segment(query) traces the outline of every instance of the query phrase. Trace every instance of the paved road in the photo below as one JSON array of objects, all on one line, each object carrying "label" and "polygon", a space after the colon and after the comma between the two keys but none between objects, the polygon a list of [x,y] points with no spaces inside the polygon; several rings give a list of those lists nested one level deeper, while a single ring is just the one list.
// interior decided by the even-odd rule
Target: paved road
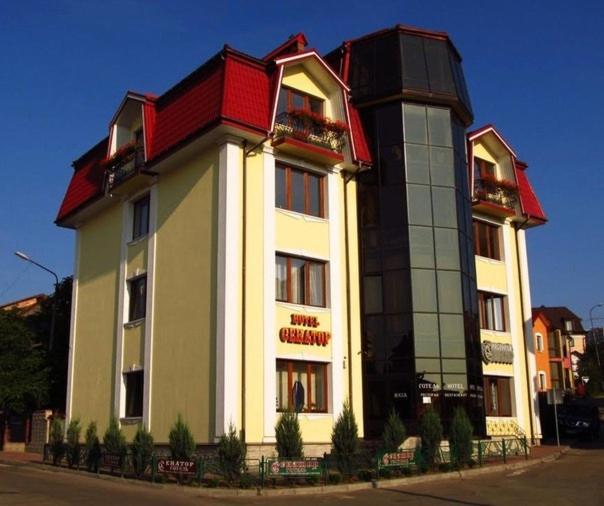
[{"label": "paved road", "polygon": [[581,506],[604,505],[604,482],[601,478],[604,468],[604,443],[578,446],[556,461],[513,472],[486,474],[463,480],[450,480],[403,487],[314,496],[232,498],[214,499],[198,497],[178,491],[151,488],[144,486],[99,479],[90,476],[56,472],[29,467],[0,465],[0,505],[88,505],[117,506],[123,504],[131,506],[177,505],[241,505],[296,506],[344,504],[353,506],[420,505],[511,505],[516,506],[545,504],[549,506],[577,504]]}]

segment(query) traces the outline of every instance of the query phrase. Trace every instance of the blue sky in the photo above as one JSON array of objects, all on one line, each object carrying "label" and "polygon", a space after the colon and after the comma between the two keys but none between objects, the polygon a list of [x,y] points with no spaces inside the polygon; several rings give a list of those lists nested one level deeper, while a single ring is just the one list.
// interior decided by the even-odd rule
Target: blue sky
[{"label": "blue sky", "polygon": [[95,2],[75,0],[0,2],[0,169],[0,303],[52,289],[52,278],[46,273],[21,261],[12,254],[19,249],[65,276],[73,272],[73,231],[56,228],[53,222],[71,173],[71,162],[107,134],[107,125],[127,89],[161,94],[226,44],[260,57],[294,33],[304,31],[312,45],[324,54],[347,39],[400,23],[448,32],[464,58],[463,64],[476,118],[474,127],[493,122],[529,166],[529,175],[551,222],[528,232],[533,305],[566,305],[586,319],[591,305],[604,301],[603,272],[601,259],[604,176],[598,136],[604,112],[600,96],[604,87],[604,1],[467,2],[463,1],[367,1],[205,2],[127,0]]}]

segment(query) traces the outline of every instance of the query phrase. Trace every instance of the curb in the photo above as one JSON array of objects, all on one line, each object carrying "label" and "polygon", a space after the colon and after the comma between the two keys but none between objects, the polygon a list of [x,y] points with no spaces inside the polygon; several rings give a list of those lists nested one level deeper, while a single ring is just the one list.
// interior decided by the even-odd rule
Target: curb
[{"label": "curb", "polygon": [[85,477],[156,489],[172,490],[200,497],[220,498],[229,497],[265,497],[315,495],[334,493],[349,492],[378,488],[387,489],[395,487],[401,487],[437,481],[458,479],[462,480],[485,474],[529,468],[541,464],[556,461],[570,449],[566,447],[559,450],[553,454],[537,459],[516,462],[508,464],[500,464],[479,468],[460,471],[390,479],[381,481],[362,482],[347,484],[309,487],[274,489],[218,489],[193,487],[156,483],[104,474],[96,474],[83,472],[78,470],[52,466],[35,462],[23,462],[0,459],[0,464],[8,465],[16,467],[30,467],[44,472],[72,474]]}]

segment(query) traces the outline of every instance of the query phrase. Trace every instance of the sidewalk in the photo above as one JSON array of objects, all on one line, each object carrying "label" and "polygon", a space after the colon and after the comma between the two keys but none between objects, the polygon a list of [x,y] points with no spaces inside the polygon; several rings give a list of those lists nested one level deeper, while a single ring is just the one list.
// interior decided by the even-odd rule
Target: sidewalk
[{"label": "sidewalk", "polygon": [[0,452],[0,464],[31,466],[44,469],[50,472],[75,473],[80,475],[142,486],[173,489],[177,493],[185,493],[203,497],[270,496],[305,495],[312,495],[342,492],[349,492],[374,488],[397,487],[442,480],[463,479],[482,474],[520,469],[555,460],[569,450],[568,446],[545,445],[532,448],[528,461],[522,456],[510,456],[505,464],[501,461],[486,463],[481,467],[445,473],[435,473],[368,482],[356,482],[344,484],[272,489],[268,488],[246,489],[231,489],[184,487],[172,484],[161,484],[104,474],[97,475],[65,468],[42,464],[42,455],[30,453]]}]

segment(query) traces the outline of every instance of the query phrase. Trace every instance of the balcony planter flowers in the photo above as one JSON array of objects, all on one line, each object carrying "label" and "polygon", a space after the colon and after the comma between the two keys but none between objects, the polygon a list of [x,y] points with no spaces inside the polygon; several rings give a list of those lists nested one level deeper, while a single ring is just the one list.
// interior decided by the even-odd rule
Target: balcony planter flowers
[{"label": "balcony planter flowers", "polygon": [[344,137],[349,127],[344,123],[340,121],[330,119],[318,114],[302,109],[294,109],[294,110],[282,113],[277,117],[276,124],[276,129],[279,134],[288,135],[305,142],[316,144],[341,153],[344,142]]},{"label": "balcony planter flowers", "polygon": [[108,170],[117,168],[124,164],[128,162],[133,158],[136,151],[136,146],[135,142],[131,142],[121,146],[112,156],[104,160],[100,163],[103,168]]},{"label": "balcony planter flowers", "polygon": [[513,191],[517,190],[517,185],[514,181],[506,179],[499,179],[492,175],[488,174],[484,174],[480,176],[480,181],[486,186],[491,188],[495,188],[509,191]]}]

